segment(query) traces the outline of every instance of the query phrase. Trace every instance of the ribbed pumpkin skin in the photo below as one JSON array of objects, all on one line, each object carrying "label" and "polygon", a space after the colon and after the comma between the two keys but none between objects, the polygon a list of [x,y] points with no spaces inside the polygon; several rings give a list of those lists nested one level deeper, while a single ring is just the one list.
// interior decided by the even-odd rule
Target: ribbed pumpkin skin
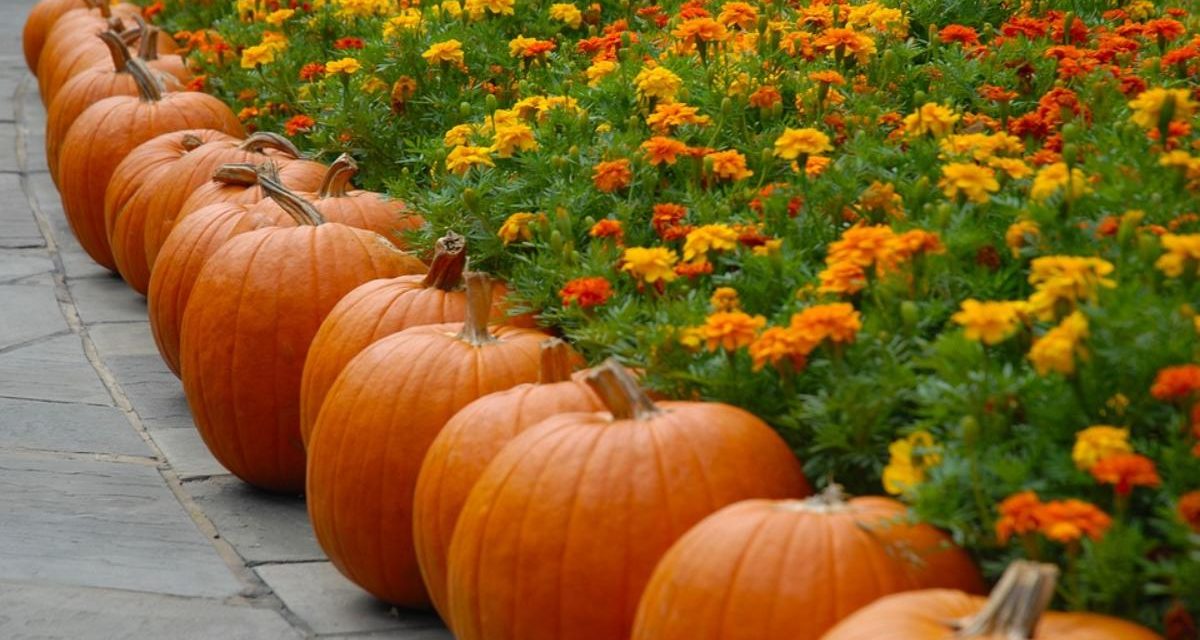
[{"label": "ribbed pumpkin skin", "polygon": [[105,191],[116,167],[137,146],[165,132],[198,128],[211,128],[235,135],[243,134],[241,125],[230,109],[216,98],[206,93],[167,93],[159,101],[144,101],[136,97],[122,96],[108,98],[89,107],[71,126],[62,144],[59,166],[60,191],[65,212],[79,242],[96,262],[109,269],[116,269],[105,227],[104,210]]},{"label": "ribbed pumpkin skin", "polygon": [[352,359],[330,390],[309,440],[307,506],[318,542],[341,573],[378,598],[401,606],[422,607],[430,604],[414,552],[412,516],[414,488],[425,452],[440,430],[459,409],[483,395],[537,379],[539,367],[538,345],[549,336],[533,330],[501,327],[492,332],[500,341],[477,348],[457,337],[461,323],[419,326],[381,339]]},{"label": "ribbed pumpkin skin", "polygon": [[144,207],[147,214],[143,223],[145,257],[147,265],[154,265],[159,251],[174,226],[187,215],[211,204],[226,202],[240,204],[255,204],[267,198],[260,187],[224,184],[212,180],[213,172],[222,164],[233,162],[261,163],[269,159],[278,163],[279,182],[292,191],[301,192],[315,191],[322,180],[326,167],[318,162],[286,158],[274,153],[249,155],[245,152],[233,152],[226,146],[224,154],[219,147],[193,158],[191,154],[172,170],[173,179]]},{"label": "ribbed pumpkin skin", "polygon": [[[337,377],[351,360],[366,347],[382,338],[419,325],[460,322],[465,318],[466,298],[462,291],[445,291],[436,287],[424,287],[424,276],[404,276],[397,278],[368,282],[352,291],[330,312],[313,341],[304,368],[301,392],[301,425],[303,440],[307,443],[326,396]],[[493,285],[494,319],[504,318],[501,304],[508,291],[498,283]]]},{"label": "ribbed pumpkin skin", "polygon": [[[236,144],[238,139],[219,131],[204,129],[194,129],[163,134],[144,143],[132,151],[114,171],[105,195],[105,227],[117,270],[134,291],[145,294],[149,285],[150,269],[145,257],[144,232],[141,222],[149,215],[148,211],[163,192],[168,191],[175,176],[175,168],[182,159],[206,145],[215,143]],[[200,147],[189,149],[184,136],[192,136],[201,143]]]},{"label": "ribbed pumpkin skin", "polygon": [[546,384],[530,383],[484,396],[468,405],[453,416],[430,446],[417,481],[414,505],[414,540],[422,574],[434,605],[440,611],[446,612],[446,579],[448,555],[455,524],[473,486],[488,465],[509,441],[521,433],[548,418],[563,413],[604,411],[604,406],[579,373],[571,380]]},{"label": "ribbed pumpkin skin", "polygon": [[225,243],[202,267],[185,310],[181,341],[182,381],[197,427],[213,455],[234,474],[250,484],[272,491],[298,493],[304,489],[305,457],[299,434],[299,379],[307,348],[322,319],[343,295],[366,280],[424,269],[422,264],[373,233],[334,223],[314,226],[264,228],[237,236]]},{"label": "ribbed pumpkin skin", "polygon": [[901,524],[907,512],[903,505],[887,498],[861,497],[825,513],[804,506],[802,502],[752,500],[732,505],[705,519],[681,538],[659,563],[642,599],[632,637],[636,640],[815,640],[840,620],[880,597],[903,591],[936,587],[983,592],[983,581],[968,555],[933,527]]},{"label": "ribbed pumpkin skin", "polygon": [[649,420],[613,420],[608,413],[559,415],[518,435],[491,462],[473,488],[459,518],[450,549],[448,582],[449,624],[459,640],[611,640],[628,638],[641,593],[661,555],[690,527],[717,509],[744,499],[802,497],[810,491],[798,461],[780,437],[752,415],[731,406],[714,403],[660,402],[663,413]]},{"label": "ribbed pumpkin skin", "polygon": [[[47,34],[38,62],[36,73],[41,98],[44,106],[51,105],[61,89],[73,76],[93,66],[105,64],[110,58],[107,46],[97,37],[98,33],[108,29],[107,20],[96,11],[84,8],[73,9],[62,15]],[[138,7],[128,4],[111,6],[112,15],[124,19],[141,12]]]},{"label": "ribbed pumpkin skin", "polygon": [[160,354],[170,370],[178,376],[180,371],[180,338],[184,311],[196,280],[204,264],[223,244],[236,235],[268,226],[279,226],[286,223],[283,212],[278,212],[278,216],[248,212],[248,206],[223,203],[207,207],[195,213],[175,228],[163,246],[150,281],[147,296],[148,317],[155,342]]},{"label": "ribbed pumpkin skin", "polygon": [[38,66],[38,61],[47,37],[55,24],[63,15],[72,10],[86,8],[86,4],[81,0],[39,0],[31,10],[23,27],[22,44],[25,61],[30,71],[36,73]]},{"label": "ribbed pumpkin skin", "polygon": [[[954,632],[946,625],[947,621],[968,617],[979,612],[987,599],[948,589],[929,589],[887,596],[863,608],[836,626],[823,636],[821,640],[954,640]],[[1047,612],[1042,616],[1032,640],[1162,640],[1160,636],[1143,627],[1108,616],[1086,613]]]}]

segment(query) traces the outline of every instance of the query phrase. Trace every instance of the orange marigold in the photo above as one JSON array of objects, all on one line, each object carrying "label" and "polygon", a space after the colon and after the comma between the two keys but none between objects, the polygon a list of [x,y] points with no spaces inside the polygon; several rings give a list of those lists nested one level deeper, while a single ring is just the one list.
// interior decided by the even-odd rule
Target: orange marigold
[{"label": "orange marigold", "polygon": [[620,159],[612,161],[600,162],[593,167],[593,182],[598,190],[607,193],[618,191],[625,188],[630,184],[632,177],[629,159]]},{"label": "orange marigold", "polygon": [[746,158],[739,152],[735,150],[709,152],[705,157],[711,160],[713,174],[719,178],[732,181],[742,180],[753,175],[746,165]]},{"label": "orange marigold", "polygon": [[1012,495],[1001,502],[998,508],[1001,517],[997,520],[995,528],[998,541],[1002,544],[1006,544],[1013,535],[1021,536],[1035,532],[1039,527],[1037,513],[1042,504],[1036,493],[1032,491],[1024,491]]},{"label": "orange marigold", "polygon": [[1182,521],[1198,533],[1200,533],[1200,490],[1195,490],[1181,496],[1177,504],[1177,511]]},{"label": "orange marigold", "polygon": [[621,222],[617,220],[608,219],[604,219],[595,223],[589,231],[589,235],[594,238],[613,238],[618,244],[623,240],[623,228]]},{"label": "orange marigold", "polygon": [[792,316],[790,323],[791,329],[797,332],[802,338],[815,345],[827,339],[835,343],[852,343],[861,327],[861,318],[859,312],[850,303],[833,303],[811,306]]},{"label": "orange marigold", "polygon": [[641,147],[646,153],[646,159],[651,165],[656,166],[661,164],[674,165],[677,161],[679,155],[685,153],[688,148],[686,144],[678,140],[664,136],[654,136],[642,143]]},{"label": "orange marigold", "polygon": [[300,133],[310,132],[315,125],[313,118],[303,114],[298,114],[289,119],[285,124],[285,131],[288,136],[295,136]]},{"label": "orange marigold", "polygon": [[799,332],[795,331],[788,327],[771,327],[762,333],[749,347],[749,352],[753,360],[754,371],[760,370],[769,364],[776,367],[782,367],[785,363],[790,365],[793,371],[800,371],[805,367],[807,356],[814,346],[802,337]]},{"label": "orange marigold", "polygon": [[1048,501],[1037,508],[1035,516],[1039,524],[1039,531],[1049,539],[1065,544],[1074,542],[1086,535],[1094,540],[1100,539],[1111,525],[1111,518],[1096,506],[1087,502],[1075,499]]},{"label": "orange marigold", "polygon": [[1101,459],[1088,470],[1097,482],[1113,485],[1117,494],[1122,496],[1129,495],[1135,486],[1158,487],[1161,483],[1161,479],[1158,474],[1153,460],[1143,455],[1132,453],[1117,453]]},{"label": "orange marigold", "polygon": [[583,309],[589,309],[603,304],[613,295],[612,286],[606,278],[598,276],[576,278],[566,283],[559,293],[563,306],[568,307],[574,304]]},{"label": "orange marigold", "polygon": [[1158,373],[1150,391],[1153,397],[1163,402],[1178,402],[1195,400],[1200,393],[1200,365],[1188,364],[1163,368]]},{"label": "orange marigold", "polygon": [[701,329],[707,350],[711,352],[720,348],[726,351],[734,351],[750,345],[754,340],[759,330],[764,326],[766,321],[763,316],[753,316],[741,311],[717,312],[709,315]]}]

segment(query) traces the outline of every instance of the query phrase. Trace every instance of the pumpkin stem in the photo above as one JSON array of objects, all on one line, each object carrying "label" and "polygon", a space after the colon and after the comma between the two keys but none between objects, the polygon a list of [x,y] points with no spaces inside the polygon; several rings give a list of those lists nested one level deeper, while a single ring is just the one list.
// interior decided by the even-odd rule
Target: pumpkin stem
[{"label": "pumpkin stem", "polygon": [[106,30],[97,34],[107,47],[111,56],[115,71],[119,73],[126,71],[126,66],[131,57],[128,48],[119,34],[111,30]]},{"label": "pumpkin stem", "polygon": [[549,384],[567,381],[571,379],[572,369],[571,349],[566,342],[558,338],[551,338],[539,343],[540,355],[539,384]]},{"label": "pumpkin stem", "polygon": [[609,358],[586,377],[586,381],[597,394],[616,420],[634,420],[649,419],[662,412],[640,387],[633,375],[614,358]]},{"label": "pumpkin stem", "polygon": [[246,186],[253,186],[258,184],[259,180],[259,174],[257,169],[254,165],[247,163],[226,163],[217,168],[214,172],[211,180],[229,185]]},{"label": "pumpkin stem", "polygon": [[292,158],[301,158],[301,152],[295,145],[286,138],[276,133],[261,131],[248,136],[238,147],[240,150],[261,153],[268,149],[277,151]]},{"label": "pumpkin stem", "polygon": [[107,19],[107,28],[119,34],[127,46],[133,44],[140,37],[140,32],[137,28],[127,29],[120,18],[115,16]]},{"label": "pumpkin stem", "polygon": [[492,283],[487,274],[477,272],[465,273],[467,305],[463,328],[458,337],[476,347],[488,344],[497,340],[488,329],[488,323],[491,315],[492,303]]},{"label": "pumpkin stem", "polygon": [[153,61],[158,59],[158,36],[159,30],[156,26],[150,25],[146,25],[139,15],[137,16],[142,34],[139,43],[138,56],[146,61]]},{"label": "pumpkin stem", "polygon": [[187,133],[182,136],[181,141],[181,145],[186,152],[190,152],[204,145],[204,141],[199,137],[191,133]]},{"label": "pumpkin stem", "polygon": [[270,168],[262,167],[259,171],[258,184],[269,197],[273,200],[300,225],[310,225],[315,226],[326,223],[324,217],[306,200],[302,198],[279,182],[277,176],[268,175]]},{"label": "pumpkin stem", "polygon": [[453,231],[448,231],[446,235],[436,240],[434,256],[428,272],[422,283],[425,288],[435,287],[444,291],[452,291],[458,289],[462,283],[463,273],[467,260],[466,239]]},{"label": "pumpkin stem", "polygon": [[318,193],[320,198],[338,198],[346,196],[351,187],[350,181],[356,174],[359,167],[350,155],[343,153],[331,164],[324,177]]},{"label": "pumpkin stem", "polygon": [[126,68],[133,78],[137,86],[140,99],[145,102],[156,102],[162,100],[164,88],[144,62],[136,58],[130,58],[127,63]]},{"label": "pumpkin stem", "polygon": [[98,0],[99,1],[89,3],[92,7],[98,9],[100,16],[106,19],[112,17],[111,7],[107,0]]},{"label": "pumpkin stem", "polygon": [[1019,560],[1010,564],[992,591],[986,603],[976,615],[952,622],[951,626],[956,629],[955,639],[1003,637],[1015,640],[1033,638],[1038,621],[1053,599],[1059,572],[1055,565]]}]

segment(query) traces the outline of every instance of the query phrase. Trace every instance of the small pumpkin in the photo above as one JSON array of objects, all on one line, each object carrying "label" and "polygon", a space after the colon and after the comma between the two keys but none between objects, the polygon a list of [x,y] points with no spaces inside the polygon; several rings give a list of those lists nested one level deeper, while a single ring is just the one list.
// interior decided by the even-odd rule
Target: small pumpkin
[{"label": "small pumpkin", "polygon": [[[174,79],[181,88],[194,78],[188,67],[186,61],[182,56],[177,54],[173,41],[156,26],[147,24],[139,15],[134,15],[134,19],[138,24],[141,32],[137,54],[148,66]],[[169,43],[170,47],[165,50],[164,43]]]},{"label": "small pumpkin", "polygon": [[[463,270],[467,261],[466,240],[460,235],[450,232],[437,241],[428,273],[423,276],[407,276],[365,283],[348,294],[329,314],[313,340],[304,369],[301,391],[301,432],[306,444],[329,389],[349,361],[369,345],[384,337],[420,325],[460,322],[466,317],[467,301],[462,285]],[[504,319],[503,302],[507,292],[501,283],[493,283],[493,319]]]},{"label": "small pumpkin", "polygon": [[1160,636],[1136,624],[1108,616],[1082,612],[1046,612],[1054,596],[1058,573],[1056,566],[1025,561],[1016,561],[1008,567],[987,599],[952,589],[931,589],[901,593],[884,597],[861,609],[840,623],[823,636],[822,640],[962,640],[1019,639],[1040,640],[1161,640]]},{"label": "small pumpkin", "polygon": [[71,10],[79,8],[86,8],[86,3],[82,0],[38,0],[27,17],[23,26],[22,37],[22,44],[24,57],[29,70],[36,74],[39,57],[47,36],[54,25],[61,17]]},{"label": "small pumpkin", "polygon": [[353,582],[382,600],[409,608],[430,604],[413,549],[413,495],[419,469],[428,447],[448,420],[465,405],[487,394],[538,379],[539,344],[549,336],[538,331],[502,326],[489,330],[487,324],[494,304],[487,276],[475,273],[467,275],[467,313],[465,322],[418,326],[380,339],[353,358],[337,378],[327,396],[309,440],[307,499],[310,517],[318,541],[336,567]]},{"label": "small pumpkin", "polygon": [[658,560],[679,537],[700,520],[730,503],[753,498],[798,498],[810,493],[799,462],[783,440],[763,422],[741,409],[715,402],[652,402],[627,370],[610,360],[587,377],[608,408],[608,412],[562,414],[550,418],[514,437],[483,471],[461,511],[449,552],[448,593],[449,625],[459,640],[606,640],[629,637],[638,602]]},{"label": "small pumpkin", "polygon": [[200,271],[184,313],[180,350],[182,381],[197,428],[215,458],[246,483],[271,491],[299,494],[304,488],[305,456],[299,435],[299,387],[301,370],[308,346],[324,316],[343,295],[361,283],[374,278],[425,271],[422,263],[375,233],[324,220],[311,205],[263,174],[258,183],[292,215],[299,226],[263,228],[233,237],[208,259]]},{"label": "small pumpkin", "polygon": [[240,123],[229,107],[213,96],[194,92],[164,93],[161,85],[142,61],[135,58],[127,62],[127,69],[138,84],[139,96],[115,96],[99,101],[84,111],[69,128],[60,149],[59,180],[64,211],[80,244],[96,262],[110,269],[116,267],[106,232],[104,209],[106,188],[117,166],[136,147],[160,134],[172,131],[204,127],[240,136],[243,132]]},{"label": "small pumpkin", "polygon": [[907,590],[939,587],[983,593],[982,578],[968,555],[934,527],[906,523],[907,508],[889,498],[863,497],[846,500],[837,484],[830,484],[822,494],[801,500],[781,501],[751,500],[731,505],[703,520],[682,537],[659,562],[640,602],[632,640],[728,640],[751,638],[758,640],[816,640],[837,622],[880,597]]},{"label": "small pumpkin", "polygon": [[488,464],[508,442],[525,430],[552,416],[564,413],[603,411],[604,405],[584,379],[586,372],[571,374],[577,357],[562,339],[554,338],[541,343],[539,378],[536,383],[527,383],[481,397],[468,405],[454,415],[435,439],[426,456],[416,485],[414,507],[414,540],[421,571],[435,607],[440,611],[446,611],[446,573],[447,557],[456,522],[471,489]]}]

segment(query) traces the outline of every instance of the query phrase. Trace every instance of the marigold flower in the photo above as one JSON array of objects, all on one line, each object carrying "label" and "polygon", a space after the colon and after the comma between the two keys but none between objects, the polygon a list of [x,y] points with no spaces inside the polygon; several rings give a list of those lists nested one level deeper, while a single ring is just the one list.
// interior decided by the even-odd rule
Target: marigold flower
[{"label": "marigold flower", "polygon": [[895,186],[890,183],[885,183],[874,181],[863,191],[858,200],[858,205],[867,211],[877,211],[893,218],[904,219],[904,214],[903,198],[895,191]]},{"label": "marigold flower", "polygon": [[326,72],[326,66],[322,63],[314,62],[305,64],[299,71],[299,76],[301,80],[311,82],[324,76]]},{"label": "marigold flower", "polygon": [[334,48],[340,50],[360,50],[365,47],[365,43],[361,38],[355,37],[344,37],[337,39],[334,43]]},{"label": "marigold flower", "polygon": [[754,29],[756,25],[758,17],[758,9],[749,3],[737,1],[731,1],[722,5],[720,14],[717,19],[720,23],[729,26],[735,26],[748,31]]},{"label": "marigold flower", "polygon": [[975,29],[967,26],[957,24],[953,24],[942,28],[938,34],[939,40],[944,43],[956,43],[966,46],[974,46],[979,44],[979,40],[978,35]]},{"label": "marigold flower", "polygon": [[893,442],[889,447],[889,462],[882,473],[882,482],[885,490],[891,495],[901,495],[925,481],[927,470],[940,464],[941,458],[940,450],[930,433],[924,431],[916,431],[908,436]]},{"label": "marigold flower", "polygon": [[935,137],[941,137],[949,134],[960,117],[949,108],[936,103],[926,103],[915,112],[905,117],[903,121],[903,128],[905,133],[910,136],[918,136],[929,134]]},{"label": "marigold flower", "polygon": [[632,173],[630,167],[630,162],[628,159],[599,162],[593,168],[593,184],[601,192],[610,193],[621,190],[629,186],[632,179]]},{"label": "marigold flower", "polygon": [[1092,191],[1086,175],[1080,168],[1073,168],[1068,171],[1067,165],[1062,162],[1055,162],[1040,169],[1035,176],[1030,192],[1031,199],[1040,202],[1044,202],[1062,190],[1067,201],[1073,201]]},{"label": "marigold flower", "polygon": [[612,238],[619,244],[623,238],[624,232],[620,221],[611,219],[602,219],[594,224],[589,231],[589,236],[595,238]]},{"label": "marigold flower", "polygon": [[508,158],[518,151],[532,151],[538,149],[538,143],[535,138],[533,129],[523,123],[516,122],[509,124],[497,124],[491,149],[501,158]]},{"label": "marigold flower", "polygon": [[645,99],[655,99],[668,102],[674,101],[676,95],[682,85],[682,79],[666,67],[658,66],[653,67],[643,67],[634,79],[634,83],[640,98]]},{"label": "marigold flower", "polygon": [[447,156],[445,163],[447,170],[458,175],[465,175],[470,168],[477,165],[481,166],[494,167],[494,163],[490,156],[490,149],[486,147],[460,145],[453,148]]},{"label": "marigold flower", "polygon": [[762,109],[769,109],[782,102],[782,97],[777,88],[771,85],[763,85],[754,91],[748,98],[748,102],[751,107]]},{"label": "marigold flower", "polygon": [[466,0],[465,7],[468,14],[474,19],[481,19],[484,15],[486,11],[496,15],[514,15],[514,0]]},{"label": "marigold flower", "polygon": [[626,249],[623,253],[621,270],[629,273],[647,283],[652,284],[660,281],[665,283],[673,281],[677,277],[673,268],[678,260],[678,255],[671,249],[664,247],[633,247]]},{"label": "marigold flower", "polygon": [[734,351],[750,345],[754,340],[758,331],[767,323],[763,316],[752,316],[741,311],[719,311],[709,315],[701,329],[706,345],[706,349],[711,352],[715,351],[719,348],[728,351]]},{"label": "marigold flower", "polygon": [[1156,130],[1171,121],[1187,122],[1196,111],[1197,103],[1191,99],[1190,92],[1186,89],[1153,88],[1140,93],[1128,105],[1133,112],[1130,118],[1133,122],[1148,130]]},{"label": "marigold flower", "polygon": [[1066,544],[1074,542],[1086,535],[1094,540],[1100,539],[1111,525],[1111,517],[1092,504],[1076,499],[1067,499],[1044,503],[1037,508],[1035,516],[1039,524],[1039,531],[1048,538],[1054,541]]},{"label": "marigold flower", "polygon": [[672,31],[672,35],[681,41],[692,42],[718,42],[726,40],[729,34],[724,25],[709,17],[698,17],[684,20]]},{"label": "marigold flower", "polygon": [[277,48],[268,44],[260,44],[245,48],[242,53],[240,64],[241,68],[246,69],[251,69],[255,68],[259,65],[264,65],[272,63],[275,59]]},{"label": "marigold flower", "polygon": [[455,39],[451,39],[441,42],[435,43],[422,53],[422,58],[432,65],[443,63],[448,63],[458,65],[464,64],[464,54],[461,41]]},{"label": "marigold flower", "polygon": [[588,79],[588,85],[591,87],[599,86],[602,79],[620,67],[615,61],[609,60],[599,60],[594,62],[585,70],[585,74]]},{"label": "marigold flower", "polygon": [[1100,483],[1113,485],[1116,493],[1121,496],[1129,495],[1135,486],[1158,487],[1161,483],[1161,479],[1158,474],[1154,462],[1148,457],[1134,453],[1116,453],[1101,459],[1090,467],[1089,471],[1095,480]]},{"label": "marigold flower", "polygon": [[790,328],[806,341],[815,345],[827,340],[839,344],[853,343],[861,326],[861,318],[859,313],[850,303],[831,303],[811,306],[793,315],[790,321]]},{"label": "marigold flower", "polygon": [[824,30],[813,42],[813,48],[835,55],[842,54],[854,55],[859,63],[865,63],[869,57],[877,51],[875,42],[869,35],[856,31],[852,28],[844,28],[832,27]]},{"label": "marigold flower", "polygon": [[1097,462],[1106,457],[1121,453],[1132,453],[1132,448],[1128,441],[1129,435],[1129,429],[1105,425],[1094,425],[1077,432],[1075,443],[1072,450],[1072,458],[1078,468],[1084,471],[1090,470]]},{"label": "marigold flower", "polygon": [[995,345],[1012,336],[1021,325],[1027,306],[1024,301],[987,301],[983,302],[973,299],[969,299],[962,302],[960,311],[951,316],[953,321],[964,328],[964,334],[967,339],[980,341],[988,345]]},{"label": "marigold flower", "polygon": [[748,349],[752,358],[754,371],[758,371],[769,364],[776,367],[780,366],[785,362],[789,363],[794,371],[801,371],[805,366],[808,355],[815,345],[807,341],[797,332],[788,327],[771,327],[758,336]]},{"label": "marigold flower", "polygon": [[352,75],[362,69],[360,62],[356,58],[350,57],[344,57],[344,58],[327,62],[325,66],[325,72],[327,76],[331,76],[341,73],[347,75]]},{"label": "marigold flower", "polygon": [[711,117],[699,114],[699,108],[676,102],[659,102],[652,113],[646,119],[646,123],[656,134],[669,134],[674,128],[685,125],[705,126],[711,122]]},{"label": "marigold flower", "polygon": [[1150,390],[1151,395],[1156,399],[1163,402],[1190,402],[1200,399],[1200,365],[1186,364],[1163,368],[1157,373],[1156,378]]},{"label": "marigold flower", "polygon": [[653,205],[651,223],[656,233],[666,241],[669,234],[675,236],[668,239],[677,239],[685,236],[689,229],[681,235],[676,235],[672,232],[682,228],[680,223],[687,214],[687,209],[681,205],[673,203],[661,203]]},{"label": "marigold flower", "polygon": [[567,282],[559,292],[563,306],[568,307],[573,304],[582,309],[590,309],[604,304],[610,299],[613,293],[611,284],[606,278],[599,276],[577,278]]},{"label": "marigold flower", "polygon": [[753,175],[746,165],[746,157],[736,150],[712,151],[704,157],[711,160],[713,174],[719,178],[732,181],[742,180]]},{"label": "marigold flower", "polygon": [[564,23],[572,28],[577,29],[581,26],[583,18],[582,12],[573,4],[565,3],[555,3],[550,6],[549,13],[550,17],[554,20]]},{"label": "marigold flower", "polygon": [[738,292],[731,287],[718,287],[710,297],[710,305],[714,311],[735,311],[740,310],[740,301]]},{"label": "marigold flower", "polygon": [[527,212],[518,212],[510,215],[501,226],[497,234],[502,240],[505,245],[520,241],[525,242],[531,241],[533,237],[532,223],[545,219],[544,215]]},{"label": "marigold flower", "polygon": [[845,78],[839,72],[832,70],[822,70],[820,71],[812,72],[807,75],[808,79],[815,82],[835,86],[842,86],[846,84]]},{"label": "marigold flower", "polygon": [[1195,490],[1182,495],[1179,499],[1177,505],[1177,512],[1181,520],[1191,528],[1195,532],[1200,533],[1200,490]]},{"label": "marigold flower", "polygon": [[279,9],[272,12],[265,17],[264,21],[276,27],[280,26],[295,14],[295,10],[291,9]]},{"label": "marigold flower", "polygon": [[957,198],[960,194],[969,201],[982,204],[988,202],[990,198],[990,194],[998,191],[1000,187],[993,170],[973,163],[950,163],[942,166],[942,177],[938,183],[944,194],[949,198]]},{"label": "marigold flower", "polygon": [[774,156],[788,160],[794,160],[802,156],[809,156],[833,150],[829,137],[821,131],[811,128],[796,129],[788,128],[774,141]]},{"label": "marigold flower", "polygon": [[1115,270],[1112,264],[1099,258],[1072,256],[1044,256],[1032,260],[1029,281],[1036,289],[1029,299],[1032,313],[1042,320],[1052,320],[1065,310],[1073,310],[1078,300],[1096,301],[1099,289],[1116,287],[1115,281],[1106,277]]},{"label": "marigold flower", "polygon": [[289,136],[295,136],[299,134],[311,131],[315,124],[314,119],[304,114],[297,114],[288,120],[285,124],[285,133]]},{"label": "marigold flower", "polygon": [[1053,372],[1069,376],[1075,372],[1076,356],[1083,357],[1086,353],[1080,344],[1088,334],[1087,319],[1077,311],[1067,317],[1057,326],[1048,331],[1034,342],[1028,356],[1038,373],[1043,376]]},{"label": "marigold flower", "polygon": [[692,230],[687,234],[684,248],[684,260],[690,262],[704,262],[707,258],[707,254],[711,251],[731,251],[737,247],[738,233],[729,226],[722,224],[710,224],[698,227]]},{"label": "marigold flower", "polygon": [[654,136],[642,143],[641,147],[646,153],[646,159],[651,165],[656,166],[662,164],[675,165],[678,155],[686,153],[688,149],[686,144],[678,140],[663,136]]},{"label": "marigold flower", "polygon": [[1037,531],[1039,527],[1037,516],[1038,509],[1042,506],[1042,502],[1034,491],[1023,491],[1010,496],[1001,502],[998,508],[1001,517],[997,521],[995,527],[997,538],[1000,544],[1007,544],[1013,535],[1023,536]]},{"label": "marigold flower", "polygon": [[1200,234],[1179,235],[1167,233],[1160,237],[1165,253],[1155,261],[1155,267],[1169,277],[1175,278],[1190,273],[1195,274],[1200,272]]}]

